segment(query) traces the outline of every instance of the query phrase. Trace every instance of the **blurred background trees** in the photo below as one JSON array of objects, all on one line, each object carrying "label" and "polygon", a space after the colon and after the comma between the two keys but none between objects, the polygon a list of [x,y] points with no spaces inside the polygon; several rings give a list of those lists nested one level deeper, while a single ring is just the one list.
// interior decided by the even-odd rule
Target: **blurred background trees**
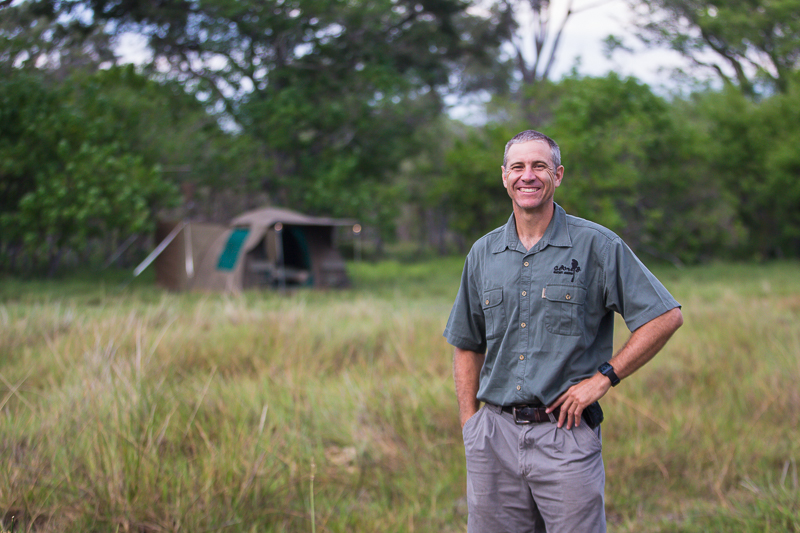
[{"label": "blurred background trees", "polygon": [[653,44],[667,46],[689,58],[697,65],[711,70],[728,83],[736,85],[745,95],[752,97],[762,93],[788,92],[800,60],[800,0],[725,0],[721,2],[705,0],[643,0],[638,6],[640,10],[639,26],[643,38]]},{"label": "blurred background trees", "polygon": [[[800,96],[797,85],[800,44],[800,0],[713,3],[678,0],[645,0],[635,4],[639,35],[651,46],[669,46],[692,60],[699,70],[714,76],[705,90],[666,96],[635,79],[612,74],[586,78],[577,66],[569,76],[553,79],[553,68],[570,16],[594,4],[566,4],[566,17],[556,20],[551,2],[500,1],[480,5],[456,0],[268,1],[185,0],[163,4],[104,0],[29,0],[0,4],[0,270],[54,272],[63,264],[100,264],[130,235],[148,235],[157,216],[224,221],[242,210],[269,203],[315,214],[358,218],[383,243],[405,257],[462,251],[477,237],[506,221],[510,209],[499,176],[504,144],[514,134],[529,127],[546,132],[560,142],[567,176],[556,198],[571,213],[600,222],[621,234],[638,253],[678,265],[720,258],[760,258],[800,256]],[[146,44],[146,57],[137,67],[121,64],[119,42],[132,36]],[[482,102],[483,119],[466,124],[450,117],[447,102]],[[624,49],[618,38],[607,41]]]}]

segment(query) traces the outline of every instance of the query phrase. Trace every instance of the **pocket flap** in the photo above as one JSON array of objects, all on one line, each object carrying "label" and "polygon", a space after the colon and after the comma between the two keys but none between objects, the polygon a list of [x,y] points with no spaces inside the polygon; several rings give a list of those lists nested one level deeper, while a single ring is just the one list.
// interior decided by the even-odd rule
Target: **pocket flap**
[{"label": "pocket flap", "polygon": [[585,288],[580,287],[573,285],[568,285],[548,284],[543,292],[543,296],[550,301],[582,305],[584,303],[587,292]]},{"label": "pocket flap", "polygon": [[496,288],[492,289],[484,290],[482,303],[483,309],[487,309],[499,305],[503,300],[503,288]]}]

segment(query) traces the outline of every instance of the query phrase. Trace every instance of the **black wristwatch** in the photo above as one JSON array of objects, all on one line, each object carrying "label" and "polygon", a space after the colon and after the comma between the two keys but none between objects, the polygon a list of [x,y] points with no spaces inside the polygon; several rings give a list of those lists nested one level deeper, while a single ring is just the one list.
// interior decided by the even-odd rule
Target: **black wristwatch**
[{"label": "black wristwatch", "polygon": [[599,366],[598,371],[602,374],[609,378],[613,387],[620,383],[620,379],[616,374],[613,367],[607,362]]}]

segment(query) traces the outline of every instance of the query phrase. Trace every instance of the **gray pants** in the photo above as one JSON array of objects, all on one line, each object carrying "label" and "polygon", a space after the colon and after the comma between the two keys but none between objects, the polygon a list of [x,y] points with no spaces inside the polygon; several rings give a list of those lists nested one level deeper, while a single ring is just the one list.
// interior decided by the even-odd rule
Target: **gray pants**
[{"label": "gray pants", "polygon": [[468,420],[463,429],[467,468],[468,533],[604,533],[606,529],[604,506],[605,473],[602,460],[600,428],[592,429],[583,421],[576,429],[558,429],[555,423],[516,425],[512,414],[504,413],[498,406],[486,405]]}]

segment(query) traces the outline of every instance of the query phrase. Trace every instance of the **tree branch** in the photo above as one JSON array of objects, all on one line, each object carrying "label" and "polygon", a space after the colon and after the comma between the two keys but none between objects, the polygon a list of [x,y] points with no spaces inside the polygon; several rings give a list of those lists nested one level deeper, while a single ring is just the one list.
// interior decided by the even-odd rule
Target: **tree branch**
[{"label": "tree branch", "polygon": [[708,68],[715,70],[725,83],[732,84],[733,83],[729,76],[727,76],[719,65],[715,63],[710,63],[704,62],[690,55],[690,60],[695,64],[701,67]]},{"label": "tree branch", "polygon": [[742,90],[748,94],[753,94],[753,85],[745,73],[740,61],[731,52],[729,47],[717,44],[705,30],[701,28],[701,36],[711,49],[728,61],[728,62],[734,70],[737,79]]},{"label": "tree branch", "polygon": [[542,77],[544,79],[548,79],[550,71],[554,63],[561,36],[568,21],[571,15],[574,13],[572,9],[573,0],[570,0],[567,7],[567,12],[558,31],[554,40],[549,59]]},{"label": "tree branch", "polygon": [[[533,76],[531,76],[531,71],[528,67],[524,55],[521,40],[513,31],[509,31],[510,37],[509,41],[515,50],[515,57],[518,69],[519,69],[524,83],[529,84],[535,82],[535,69],[533,72]],[[514,14],[514,8],[508,0],[503,0],[503,3],[509,11],[510,13]]]},{"label": "tree branch", "polygon": [[[197,78],[207,81],[210,89],[215,96],[223,103],[226,112],[232,116],[235,116],[235,110],[230,100],[218,86],[217,83],[217,76],[209,75],[205,69],[199,70],[195,69],[192,65],[192,61],[187,54],[187,50],[182,50],[178,53],[180,57],[186,65],[186,71]],[[231,60],[225,56],[229,63]]]}]

